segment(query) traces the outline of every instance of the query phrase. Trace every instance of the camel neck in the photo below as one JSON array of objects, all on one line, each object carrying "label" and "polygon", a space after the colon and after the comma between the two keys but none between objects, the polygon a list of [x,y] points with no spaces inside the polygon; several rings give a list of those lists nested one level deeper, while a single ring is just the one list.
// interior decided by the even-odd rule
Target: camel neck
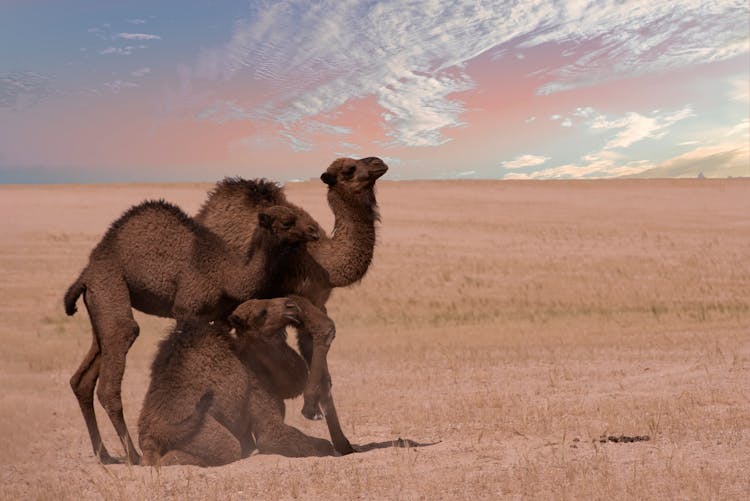
[{"label": "camel neck", "polygon": [[267,285],[268,278],[272,275],[273,264],[279,257],[279,246],[275,238],[265,229],[257,227],[250,244],[239,266],[230,266],[225,270],[223,283],[226,284],[226,293],[231,297],[237,300],[242,301],[258,296]]},{"label": "camel neck", "polygon": [[323,240],[314,246],[310,246],[313,257],[328,272],[330,285],[334,287],[342,287],[360,280],[365,274],[371,263],[376,239],[375,224],[377,217],[377,207],[373,194],[371,203],[365,206],[350,202],[340,197],[334,190],[329,190],[328,197],[329,205],[335,217],[335,223],[331,237]]}]

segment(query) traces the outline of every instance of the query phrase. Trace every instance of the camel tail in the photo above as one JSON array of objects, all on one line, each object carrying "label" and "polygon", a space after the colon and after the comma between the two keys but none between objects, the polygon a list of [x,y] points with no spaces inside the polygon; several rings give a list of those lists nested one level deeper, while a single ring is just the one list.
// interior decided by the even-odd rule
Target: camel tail
[{"label": "camel tail", "polygon": [[81,294],[86,290],[86,286],[83,281],[83,273],[68,289],[64,297],[65,312],[69,317],[75,314],[77,310],[76,303]]}]

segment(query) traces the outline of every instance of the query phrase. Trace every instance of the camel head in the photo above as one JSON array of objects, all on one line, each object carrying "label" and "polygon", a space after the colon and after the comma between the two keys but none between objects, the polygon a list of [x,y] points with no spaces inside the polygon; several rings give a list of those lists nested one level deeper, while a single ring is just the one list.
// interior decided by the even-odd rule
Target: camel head
[{"label": "camel head", "polygon": [[296,211],[289,207],[283,206],[274,206],[264,209],[258,213],[258,221],[260,226],[268,231],[276,237],[280,242],[288,244],[295,244],[318,240],[320,235],[320,230],[318,224],[307,214],[303,211]]},{"label": "camel head", "polygon": [[389,167],[379,158],[373,156],[357,160],[350,158],[340,158],[334,161],[321,176],[321,180],[328,185],[329,190],[335,190],[345,198],[356,198],[373,190],[376,180],[386,173]]},{"label": "camel head", "polygon": [[239,305],[228,318],[230,325],[236,329],[238,337],[247,340],[254,340],[274,343],[285,342],[286,338],[285,327],[290,324],[296,325],[300,323],[300,309],[295,302],[283,297],[263,300],[256,299],[247,301]]}]

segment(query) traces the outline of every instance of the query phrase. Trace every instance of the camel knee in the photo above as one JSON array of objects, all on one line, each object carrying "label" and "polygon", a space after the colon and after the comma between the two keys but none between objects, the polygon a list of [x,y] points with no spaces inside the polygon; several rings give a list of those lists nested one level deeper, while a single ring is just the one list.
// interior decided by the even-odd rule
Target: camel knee
[{"label": "camel knee", "polygon": [[120,322],[118,322],[118,330],[121,330],[126,336],[126,351],[129,350],[132,345],[138,336],[140,331],[140,327],[135,320],[131,318],[132,319],[123,320]]},{"label": "camel knee", "polygon": [[122,413],[123,407],[121,397],[120,384],[113,384],[101,380],[96,391],[98,400],[107,412],[110,415]]},{"label": "camel knee", "polygon": [[102,330],[101,341],[103,350],[107,347],[123,350],[127,352],[132,345],[139,334],[140,328],[138,324],[133,318],[123,315],[119,318],[111,319]]},{"label": "camel knee", "polygon": [[79,402],[89,404],[93,403],[94,386],[84,384],[82,375],[80,372],[76,372],[70,379],[70,385],[72,390]]}]

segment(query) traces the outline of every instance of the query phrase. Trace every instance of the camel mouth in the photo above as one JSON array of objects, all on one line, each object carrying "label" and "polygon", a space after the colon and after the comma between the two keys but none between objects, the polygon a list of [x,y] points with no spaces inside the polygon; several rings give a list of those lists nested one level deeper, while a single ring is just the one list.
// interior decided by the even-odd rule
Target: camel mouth
[{"label": "camel mouth", "polygon": [[382,176],[388,171],[388,167],[384,164],[383,165],[373,168],[370,172],[370,179],[372,180],[376,180]]}]

